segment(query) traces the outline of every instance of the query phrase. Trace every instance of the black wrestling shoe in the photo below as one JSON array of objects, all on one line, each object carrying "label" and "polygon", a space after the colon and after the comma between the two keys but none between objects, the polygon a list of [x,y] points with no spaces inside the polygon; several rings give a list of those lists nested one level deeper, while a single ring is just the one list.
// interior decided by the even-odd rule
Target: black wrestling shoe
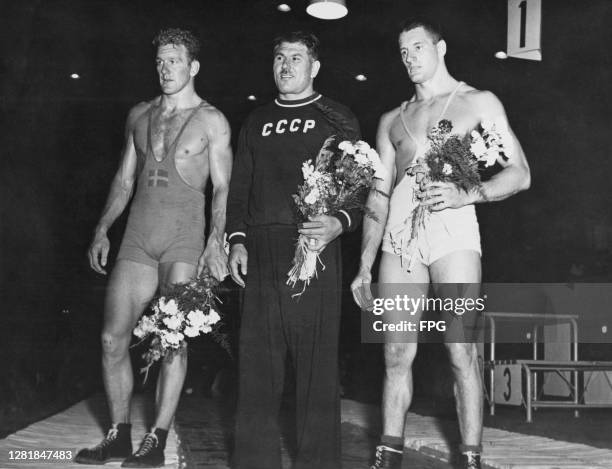
[{"label": "black wrestling shoe", "polygon": [[113,425],[108,431],[105,438],[95,447],[80,450],[75,457],[74,462],[82,464],[101,465],[113,461],[121,461],[132,454],[131,429],[131,424],[121,424]]},{"label": "black wrestling shoe", "polygon": [[163,449],[155,432],[151,432],[145,434],[145,435],[138,450],[132,455],[126,458],[120,467],[131,468],[151,468],[164,466],[165,461]]},{"label": "black wrestling shoe", "polygon": [[474,452],[469,452],[461,454],[461,464],[459,467],[462,469],[481,469],[481,457],[480,453]]},{"label": "black wrestling shoe", "polygon": [[380,445],[376,447],[375,459],[374,464],[369,469],[401,469],[403,452],[389,447],[384,445]]}]

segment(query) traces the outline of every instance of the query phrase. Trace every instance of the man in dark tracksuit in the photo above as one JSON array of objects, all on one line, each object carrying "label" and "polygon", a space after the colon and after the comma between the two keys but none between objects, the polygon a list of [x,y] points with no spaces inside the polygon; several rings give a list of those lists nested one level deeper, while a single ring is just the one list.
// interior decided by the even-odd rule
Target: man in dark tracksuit
[{"label": "man in dark tracksuit", "polygon": [[[279,95],[274,101],[255,110],[242,127],[230,187],[227,214],[227,230],[231,248],[229,264],[233,279],[244,288],[239,358],[239,393],[236,420],[234,467],[241,469],[281,469],[281,457],[278,420],[287,357],[293,366],[296,382],[296,458],[293,469],[337,469],[341,467],[340,436],[340,413],[337,354],[340,314],[341,280],[340,233],[356,229],[360,216],[355,210],[320,216],[299,225],[291,196],[303,182],[302,163],[309,158],[314,159],[327,137],[341,133],[350,138],[358,137],[358,122],[347,108],[314,92],[313,81],[320,67],[317,57],[318,39],[312,35],[298,32],[277,39],[275,43],[273,72]],[[307,235],[310,249],[318,251],[325,268],[319,266],[317,275],[298,299],[291,296],[301,291],[301,285],[293,289],[286,284],[299,234]]]}]

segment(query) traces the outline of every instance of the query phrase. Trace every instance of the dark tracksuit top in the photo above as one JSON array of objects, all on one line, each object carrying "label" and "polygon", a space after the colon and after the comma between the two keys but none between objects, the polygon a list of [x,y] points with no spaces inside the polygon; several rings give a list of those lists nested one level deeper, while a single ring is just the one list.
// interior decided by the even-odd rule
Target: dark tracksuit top
[{"label": "dark tracksuit top", "polygon": [[[311,97],[295,101],[276,100],[255,110],[242,126],[232,174],[227,209],[227,232],[230,243],[243,242],[249,227],[278,224],[294,225],[299,221],[296,217],[292,195],[303,182],[302,163],[309,159],[314,160],[326,138],[337,133],[321,110],[321,106],[329,108],[344,116],[352,129],[348,136],[353,139],[359,137],[359,124],[349,109],[317,93]],[[347,214],[336,214],[345,231],[352,231],[358,226],[361,216],[358,210],[352,210]]]}]

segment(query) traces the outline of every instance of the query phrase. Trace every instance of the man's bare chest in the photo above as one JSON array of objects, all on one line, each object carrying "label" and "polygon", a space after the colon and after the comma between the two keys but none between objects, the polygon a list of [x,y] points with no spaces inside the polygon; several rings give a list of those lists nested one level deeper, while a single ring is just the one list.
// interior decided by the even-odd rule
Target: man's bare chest
[{"label": "man's bare chest", "polygon": [[419,147],[427,147],[430,134],[438,125],[443,120],[450,122],[452,128],[451,133],[457,135],[465,135],[478,126],[479,120],[476,115],[458,106],[448,110],[442,114],[435,108],[420,107],[412,110],[409,105],[406,110],[402,108],[394,120],[390,130],[390,138],[397,151],[412,153],[418,151]]},{"label": "man's bare chest", "polygon": [[153,111],[147,119],[141,119],[135,131],[135,145],[137,150],[143,154],[151,153],[154,158],[159,161],[163,160],[170,153],[179,158],[184,158],[202,153],[206,147],[206,138],[200,118],[191,110],[187,110],[165,115],[160,112]]}]

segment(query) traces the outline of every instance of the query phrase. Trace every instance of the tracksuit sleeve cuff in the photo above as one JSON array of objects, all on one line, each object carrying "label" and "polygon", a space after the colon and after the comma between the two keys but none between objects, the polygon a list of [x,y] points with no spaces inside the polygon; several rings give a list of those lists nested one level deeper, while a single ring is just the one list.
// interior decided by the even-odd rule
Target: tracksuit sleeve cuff
[{"label": "tracksuit sleeve cuff", "polygon": [[245,244],[246,240],[246,233],[238,231],[229,234],[228,239],[228,241],[231,247],[232,246],[236,244]]},{"label": "tracksuit sleeve cuff", "polygon": [[343,233],[344,232],[346,232],[350,230],[352,222],[350,215],[344,210],[340,210],[332,216],[336,217],[339,220],[342,226]]}]

